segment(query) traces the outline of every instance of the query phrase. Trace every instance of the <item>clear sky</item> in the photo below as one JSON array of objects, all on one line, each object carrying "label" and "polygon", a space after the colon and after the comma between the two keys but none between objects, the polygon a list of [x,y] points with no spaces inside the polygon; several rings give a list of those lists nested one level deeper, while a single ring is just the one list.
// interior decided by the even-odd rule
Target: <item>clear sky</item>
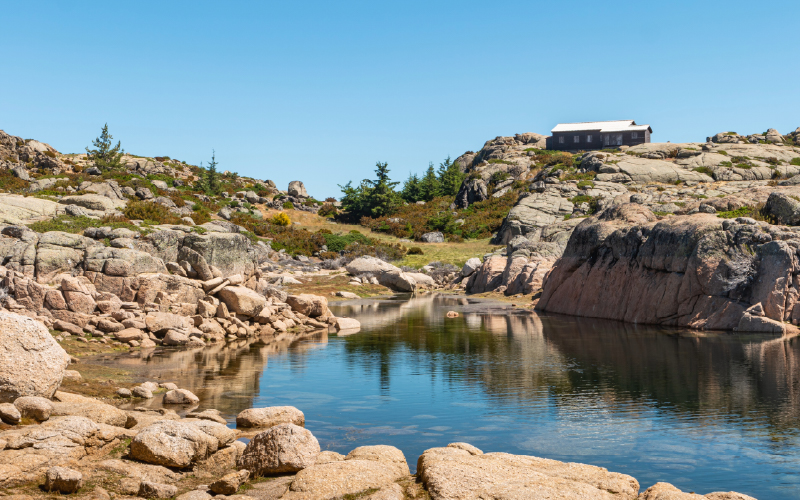
[{"label": "clear sky", "polygon": [[209,159],[214,148],[221,169],[276,182],[283,190],[290,180],[302,180],[314,197],[339,196],[337,185],[371,176],[376,161],[387,161],[396,181],[450,155],[454,158],[496,136],[525,132],[547,133],[558,122],[630,119],[653,126],[653,142],[699,140],[724,130],[755,134],[773,126],[784,134],[800,126],[800,2],[779,0],[766,3],[747,1],[467,1],[337,2],[327,1],[235,2],[231,1],[41,2],[3,2],[1,10],[0,128],[11,134],[46,141],[62,152],[82,152],[105,124],[128,152],[146,156],[167,155],[195,164]]}]

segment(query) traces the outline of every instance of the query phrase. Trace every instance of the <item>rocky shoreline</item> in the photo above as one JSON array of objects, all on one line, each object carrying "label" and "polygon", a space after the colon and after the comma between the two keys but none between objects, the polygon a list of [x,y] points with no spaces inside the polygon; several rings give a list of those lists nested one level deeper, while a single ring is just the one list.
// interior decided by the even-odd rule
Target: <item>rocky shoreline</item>
[{"label": "rocky shoreline", "polygon": [[446,446],[428,449],[418,458],[416,474],[411,474],[405,455],[396,447],[380,445],[358,447],[346,455],[322,450],[315,436],[304,427],[305,417],[301,410],[289,406],[246,409],[238,414],[232,429],[216,409],[205,408],[195,395],[170,383],[146,382],[128,389],[120,388],[121,395],[145,398],[163,394],[163,408],[154,411],[140,406],[126,412],[101,401],[58,390],[50,399],[39,396],[21,396],[11,403],[0,404],[0,416],[5,424],[0,436],[0,488],[9,499],[20,500],[46,497],[54,493],[89,499],[133,498],[177,498],[183,500],[204,500],[213,498],[311,500],[353,498],[373,500],[499,498],[551,499],[555,498],[660,499],[683,499],[748,500],[753,497],[732,492],[697,495],[683,492],[666,483],[657,483],[643,491],[635,478],[594,466],[504,453],[485,453],[468,443],[451,443]]}]

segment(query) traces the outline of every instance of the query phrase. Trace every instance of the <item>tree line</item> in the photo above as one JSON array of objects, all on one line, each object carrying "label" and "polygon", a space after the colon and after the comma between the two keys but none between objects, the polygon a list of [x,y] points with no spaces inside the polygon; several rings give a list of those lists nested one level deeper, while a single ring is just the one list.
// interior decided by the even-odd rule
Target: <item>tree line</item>
[{"label": "tree line", "polygon": [[465,175],[448,156],[436,169],[431,161],[424,175],[410,174],[399,191],[394,188],[401,183],[390,179],[388,166],[387,162],[376,162],[375,179],[365,179],[357,186],[353,186],[351,181],[344,186],[339,185],[343,195],[341,199],[342,208],[353,217],[379,217],[393,213],[404,203],[428,202],[435,198],[445,196],[456,196],[465,177]]}]

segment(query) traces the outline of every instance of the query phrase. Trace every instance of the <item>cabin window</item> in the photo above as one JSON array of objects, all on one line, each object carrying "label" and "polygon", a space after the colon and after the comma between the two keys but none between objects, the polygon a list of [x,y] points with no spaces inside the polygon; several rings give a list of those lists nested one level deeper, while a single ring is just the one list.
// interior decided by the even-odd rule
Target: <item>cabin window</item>
[{"label": "cabin window", "polygon": [[574,136],[574,143],[579,143],[580,141],[580,136],[576,136],[578,135]]},{"label": "cabin window", "polygon": [[564,138],[565,137],[561,136],[559,138],[559,143],[562,144],[564,143]]},{"label": "cabin window", "polygon": [[632,132],[631,136],[633,140],[638,138],[638,132]]},{"label": "cabin window", "polygon": [[593,138],[592,135],[587,135],[587,143],[591,143]]}]

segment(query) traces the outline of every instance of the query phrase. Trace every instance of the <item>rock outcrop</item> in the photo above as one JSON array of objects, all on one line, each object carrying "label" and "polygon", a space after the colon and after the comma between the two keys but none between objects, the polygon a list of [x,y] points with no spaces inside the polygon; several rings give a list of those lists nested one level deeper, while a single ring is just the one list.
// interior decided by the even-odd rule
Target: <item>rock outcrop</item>
[{"label": "rock outcrop", "polygon": [[574,463],[566,463],[534,457],[512,455],[504,453],[483,453],[473,447],[467,450],[458,445],[426,450],[419,458],[417,467],[419,475],[433,500],[456,500],[464,498],[524,498],[532,500],[583,498],[617,500],[633,500],[638,496],[639,484],[633,477],[608,471],[604,468]]},{"label": "rock outcrop", "polygon": [[780,323],[786,321],[799,322],[800,314],[796,299],[800,294],[794,285],[799,282],[796,248],[800,247],[800,232],[744,218],[728,220],[707,214],[673,217],[658,221],[647,209],[635,204],[614,207],[584,221],[576,227],[562,256],[545,280],[543,293],[537,307],[542,310],[588,317],[606,318],[638,323],[670,325],[702,329],[751,329],[751,314],[745,312],[751,305],[762,304],[765,318]]}]

